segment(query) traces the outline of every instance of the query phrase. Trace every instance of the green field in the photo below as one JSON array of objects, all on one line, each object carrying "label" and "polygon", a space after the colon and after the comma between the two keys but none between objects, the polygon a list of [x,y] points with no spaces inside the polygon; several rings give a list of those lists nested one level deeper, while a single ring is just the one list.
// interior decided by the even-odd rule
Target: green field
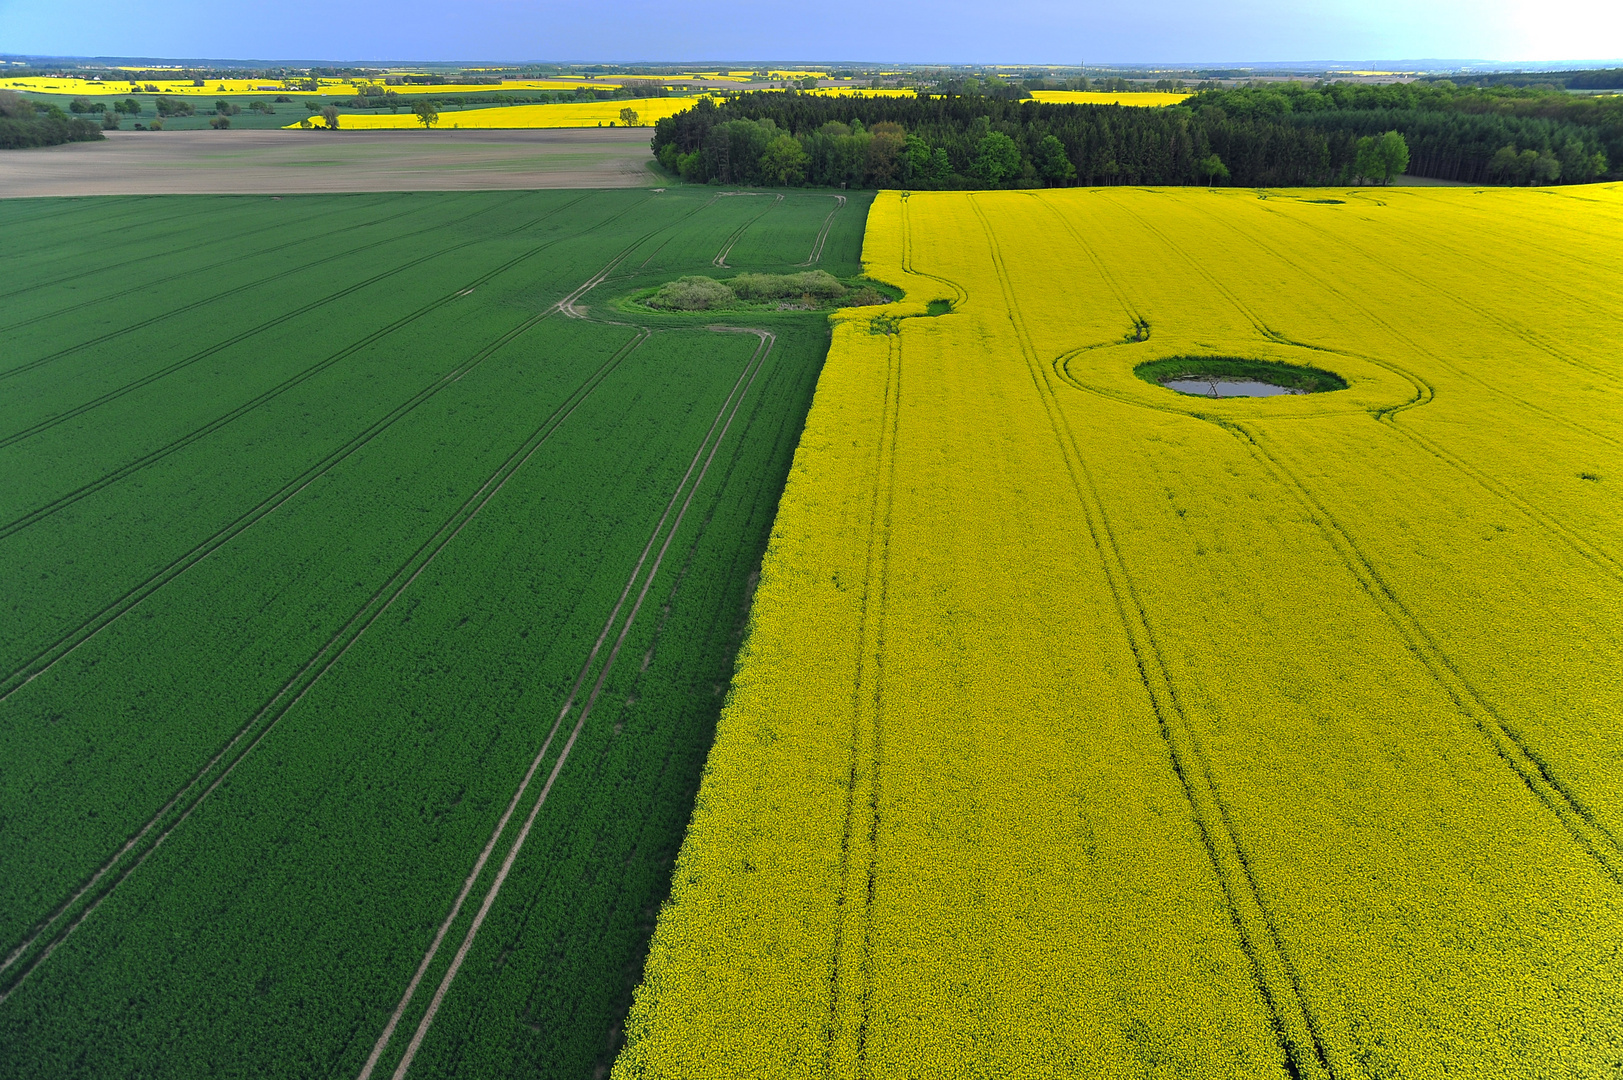
[{"label": "green field", "polygon": [[869,196],[794,192],[781,201],[689,189],[232,198],[183,196],[0,202],[5,249],[0,329],[0,773],[0,1076],[358,1076],[376,1050],[375,1076],[390,1076],[412,1045],[411,1076],[589,1076],[612,1059],[722,701],[772,516],[829,341],[824,314],[761,312],[727,331],[701,316],[624,315],[609,301],[684,274],[710,273],[729,242],[736,268],[792,271],[808,260],[828,224],[817,267],[854,276]]}]

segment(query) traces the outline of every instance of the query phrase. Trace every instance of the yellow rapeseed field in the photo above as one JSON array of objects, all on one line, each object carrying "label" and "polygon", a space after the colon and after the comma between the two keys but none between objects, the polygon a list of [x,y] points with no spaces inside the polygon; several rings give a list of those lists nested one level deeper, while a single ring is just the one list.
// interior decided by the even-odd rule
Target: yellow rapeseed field
[{"label": "yellow rapeseed field", "polygon": [[1051,90],[1035,90],[1030,92],[1033,99],[1043,103],[1062,104],[1118,105],[1129,106],[1156,107],[1177,104],[1192,95],[1184,92],[1129,92],[1123,93],[1107,92]]},{"label": "yellow rapeseed field", "polygon": [[[82,96],[125,96],[147,92],[143,88],[150,85],[158,86],[158,92],[168,95],[201,96],[217,96],[222,93],[241,95],[258,93],[277,94],[294,92],[283,89],[282,81],[274,79],[240,79],[206,80],[202,86],[193,85],[193,80],[144,80],[127,82],[39,76],[24,78],[0,78],[0,89],[24,90],[37,93]],[[335,92],[338,84],[323,85],[323,92]],[[346,93],[353,95],[354,87],[347,87]]]},{"label": "yellow rapeseed field", "polygon": [[[638,126],[652,126],[657,120],[691,107],[699,97],[670,97],[536,105],[523,105],[457,110],[447,108],[439,113],[435,129],[556,128],[622,125],[621,110],[629,107],[638,114]],[[339,130],[363,130],[421,128],[421,123],[411,111],[403,109],[399,114],[381,111],[340,115]],[[323,126],[319,116],[310,120],[315,127]],[[290,129],[302,126],[295,123],[285,126]]]},{"label": "yellow rapeseed field", "polygon": [[[144,87],[156,85],[158,93],[182,96],[215,96],[222,94],[261,96],[266,94],[342,97],[354,97],[365,83],[341,79],[318,79],[318,89],[311,91],[302,88],[303,80],[284,81],[277,79],[226,79],[204,80],[204,85],[194,85],[192,80],[140,80],[128,82],[40,76],[25,78],[0,79],[0,89],[26,90],[37,93],[83,96],[124,96],[149,92]],[[488,84],[386,85],[386,89],[402,96],[461,94],[542,90],[572,90],[582,87],[611,91],[620,88],[620,83],[577,79],[525,79],[505,80],[499,85]]]},{"label": "yellow rapeseed field", "polygon": [[[868,273],[908,290],[903,304],[842,312],[776,523],[745,645],[614,1078],[1161,1077],[1611,1077],[1623,1050],[1623,354],[1623,185],[1530,190],[1144,190],[880,194],[863,248]],[[1133,375],[1142,361],[1226,355],[1317,366],[1342,375],[1349,388],[1316,395],[1221,399],[1179,395]]]}]

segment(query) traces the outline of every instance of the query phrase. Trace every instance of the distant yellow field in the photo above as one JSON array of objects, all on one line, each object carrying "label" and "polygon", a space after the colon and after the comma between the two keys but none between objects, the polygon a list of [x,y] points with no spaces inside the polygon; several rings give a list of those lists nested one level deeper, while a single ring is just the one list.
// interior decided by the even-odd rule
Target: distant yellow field
[{"label": "distant yellow field", "polygon": [[[204,86],[195,86],[191,80],[95,81],[74,78],[32,77],[0,80],[0,89],[26,90],[41,93],[81,96],[126,96],[133,93],[144,93],[146,85],[156,86],[161,94],[193,96],[276,94],[352,97],[359,93],[356,83],[343,80],[319,80],[319,89],[312,91],[274,79],[246,80],[242,79],[206,80]],[[621,83],[593,80],[531,79],[507,81],[500,84],[389,85],[387,89],[403,96],[463,94],[536,90],[572,90],[582,87],[606,90],[618,89]]]},{"label": "distant yellow field", "polygon": [[[389,85],[387,89],[402,95],[424,95],[465,94],[538,90],[572,90],[582,87],[605,90],[619,89],[621,83],[591,80],[533,79],[529,80],[505,80],[500,85],[478,84],[406,85]],[[330,87],[323,86],[322,93],[354,94],[355,90],[354,84],[336,84]]]},{"label": "distant yellow field", "polygon": [[[124,96],[146,92],[144,86],[155,85],[160,93],[172,95],[200,96],[227,93],[236,95],[257,93],[289,93],[278,80],[206,80],[204,86],[194,86],[191,80],[144,80],[139,82],[93,81],[75,78],[33,77],[27,78],[0,79],[0,89],[25,90],[38,93],[84,96]],[[347,92],[352,96],[354,92],[352,86]]]},{"label": "distant yellow field", "polygon": [[1188,98],[1192,94],[1181,92],[1174,93],[1152,92],[1110,93],[1104,92],[1036,90],[1030,92],[1033,99],[1045,103],[1137,106],[1156,107],[1176,104]]},{"label": "distant yellow field", "polygon": [[[867,274],[907,289],[904,303],[841,313],[773,530],[735,676],[613,1078],[1144,1078],[1602,1077],[1614,1071],[1623,1037],[1623,493],[1623,362],[1623,184],[1540,189],[1134,190],[879,194],[862,251]],[[1141,362],[1224,356],[1328,368],[1349,386],[1303,397],[1187,396],[1135,376]]]},{"label": "distant yellow field", "polygon": [[[441,111],[435,129],[561,128],[623,125],[621,110],[629,108],[638,113],[638,126],[652,126],[657,120],[691,107],[699,97],[672,97],[538,105],[525,105]],[[338,130],[420,129],[421,124],[413,113],[403,109],[400,113],[378,112],[342,114]],[[311,122],[318,127],[323,123],[317,116]],[[291,130],[302,126],[296,123],[284,126]]]},{"label": "distant yellow field", "polygon": [[855,87],[837,86],[839,87],[823,87],[801,92],[820,96],[850,97],[855,96],[882,97],[917,97],[917,91],[912,89]]}]

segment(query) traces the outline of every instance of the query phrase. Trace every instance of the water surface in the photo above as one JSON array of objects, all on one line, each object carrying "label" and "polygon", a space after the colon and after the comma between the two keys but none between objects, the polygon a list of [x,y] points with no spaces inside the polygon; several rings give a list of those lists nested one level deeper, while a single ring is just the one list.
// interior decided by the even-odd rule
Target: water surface
[{"label": "water surface", "polygon": [[1308,393],[1304,390],[1280,386],[1260,381],[1188,377],[1165,381],[1162,385],[1181,393],[1217,398],[1228,397],[1294,395]]}]

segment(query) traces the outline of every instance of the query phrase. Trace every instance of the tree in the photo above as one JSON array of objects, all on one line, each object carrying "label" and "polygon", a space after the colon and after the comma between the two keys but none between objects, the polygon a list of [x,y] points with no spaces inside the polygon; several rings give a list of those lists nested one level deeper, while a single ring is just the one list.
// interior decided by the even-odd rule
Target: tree
[{"label": "tree", "polygon": [[1406,141],[1402,134],[1395,130],[1389,130],[1376,141],[1374,147],[1374,160],[1377,170],[1376,174],[1384,184],[1390,184],[1393,179],[1407,171],[1410,161],[1410,152]]},{"label": "tree", "polygon": [[1521,183],[1519,157],[1514,144],[1501,147],[1494,155],[1488,164],[1488,173],[1490,178],[1500,183],[1509,184]]},{"label": "tree", "polygon": [[1353,168],[1355,177],[1360,184],[1366,179],[1378,176],[1383,166],[1378,157],[1375,139],[1371,135],[1358,138],[1355,149],[1355,158]]},{"label": "tree", "polygon": [[1582,183],[1594,180],[1597,174],[1594,158],[1586,152],[1582,141],[1574,136],[1566,140],[1558,155],[1561,169],[1561,176],[1571,183]]},{"label": "tree", "polygon": [[1230,178],[1230,172],[1217,153],[1213,153],[1196,163],[1195,169],[1198,176],[1204,179],[1208,186],[1214,186]]},{"label": "tree", "polygon": [[625,126],[632,127],[638,126],[639,116],[635,110],[629,107],[621,108],[619,115],[621,121]]},{"label": "tree", "polygon": [[927,178],[930,170],[931,156],[931,148],[925,140],[915,135],[906,135],[901,164],[903,182],[914,182]]},{"label": "tree", "polygon": [[1050,186],[1072,180],[1076,177],[1077,170],[1060,139],[1050,134],[1045,136],[1039,145],[1035,156],[1038,173]]},{"label": "tree", "polygon": [[92,112],[92,104],[88,98],[82,97],[74,97],[69,104],[69,112],[76,114],[82,114]]},{"label": "tree", "polygon": [[211,117],[209,123],[211,127],[217,130],[229,129],[231,122],[229,115],[217,114]]},{"label": "tree", "polygon": [[1561,163],[1550,151],[1544,150],[1538,154],[1532,166],[1531,173],[1532,183],[1537,184],[1553,183],[1560,178],[1562,171]]},{"label": "tree", "polygon": [[976,160],[974,168],[976,177],[994,185],[1009,177],[1016,176],[1021,172],[1021,160],[1019,148],[1009,136],[1000,132],[993,131],[985,135],[978,143]]},{"label": "tree", "polygon": [[327,106],[320,111],[327,130],[336,130],[339,126],[339,114],[335,106]]},{"label": "tree", "polygon": [[797,186],[803,183],[808,156],[798,140],[786,133],[779,135],[768,144],[760,159],[760,167],[763,178],[768,185]]},{"label": "tree", "polygon": [[869,184],[876,187],[894,187],[903,174],[903,157],[906,147],[906,135],[902,126],[894,122],[880,122],[872,127],[867,148],[866,175]]},{"label": "tree", "polygon": [[430,129],[440,117],[435,102],[424,100],[419,100],[412,103],[412,111],[420,123],[424,125],[425,130]]},{"label": "tree", "polygon": [[121,114],[116,110],[107,110],[102,115],[102,126],[104,130],[116,130],[120,128],[121,124]]}]

